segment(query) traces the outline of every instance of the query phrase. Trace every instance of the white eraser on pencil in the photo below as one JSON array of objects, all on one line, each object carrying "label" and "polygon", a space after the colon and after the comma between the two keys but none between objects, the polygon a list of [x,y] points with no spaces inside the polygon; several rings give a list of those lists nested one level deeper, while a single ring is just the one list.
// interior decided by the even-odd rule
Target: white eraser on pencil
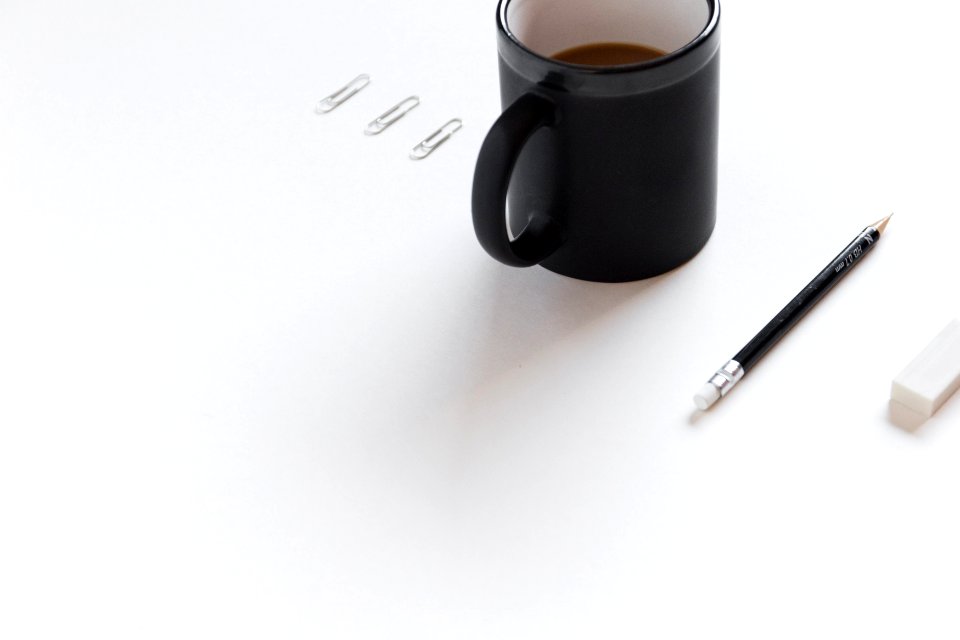
[{"label": "white eraser on pencil", "polygon": [[890,398],[928,417],[932,416],[960,386],[960,321],[954,320],[893,380]]},{"label": "white eraser on pencil", "polygon": [[694,402],[698,409],[705,411],[711,407],[720,399],[721,395],[718,388],[710,383],[706,383],[694,397]]}]

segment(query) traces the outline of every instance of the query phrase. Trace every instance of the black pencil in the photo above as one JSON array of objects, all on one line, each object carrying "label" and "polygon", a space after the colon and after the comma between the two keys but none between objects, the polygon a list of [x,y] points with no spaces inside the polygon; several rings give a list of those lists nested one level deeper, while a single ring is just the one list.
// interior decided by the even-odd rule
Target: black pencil
[{"label": "black pencil", "polygon": [[699,410],[706,410],[727,394],[777,342],[794,326],[848,273],[870,252],[881,237],[892,215],[868,226],[740,351],[705,384],[693,399]]}]

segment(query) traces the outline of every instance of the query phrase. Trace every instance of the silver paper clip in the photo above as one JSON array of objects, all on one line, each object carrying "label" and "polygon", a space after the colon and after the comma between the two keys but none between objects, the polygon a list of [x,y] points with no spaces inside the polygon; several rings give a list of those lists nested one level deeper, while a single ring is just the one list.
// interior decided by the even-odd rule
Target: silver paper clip
[{"label": "silver paper clip", "polygon": [[427,157],[448,139],[463,126],[461,119],[452,119],[416,146],[410,153],[410,158],[414,160],[421,160]]},{"label": "silver paper clip", "polygon": [[373,121],[366,128],[364,133],[370,136],[379,134],[396,122],[420,104],[420,100],[418,96],[412,96],[402,101]]},{"label": "silver paper clip", "polygon": [[333,110],[355,95],[370,83],[370,77],[362,73],[342,88],[319,102],[316,108],[316,113],[320,114],[324,114]]}]

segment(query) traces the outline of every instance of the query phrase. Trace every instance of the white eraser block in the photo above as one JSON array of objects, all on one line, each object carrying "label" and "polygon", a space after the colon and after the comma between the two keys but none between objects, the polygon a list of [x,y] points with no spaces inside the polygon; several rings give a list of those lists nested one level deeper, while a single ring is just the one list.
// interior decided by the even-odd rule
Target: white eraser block
[{"label": "white eraser block", "polygon": [[960,386],[960,321],[954,320],[893,380],[890,398],[928,417],[932,416]]}]

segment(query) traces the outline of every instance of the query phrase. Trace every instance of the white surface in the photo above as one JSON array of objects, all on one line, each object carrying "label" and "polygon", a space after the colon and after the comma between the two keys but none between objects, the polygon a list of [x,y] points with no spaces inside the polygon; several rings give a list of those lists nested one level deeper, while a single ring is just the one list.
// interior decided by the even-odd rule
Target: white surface
[{"label": "white surface", "polygon": [[954,319],[931,342],[892,382],[891,399],[901,403],[927,417],[932,416],[960,386],[960,321]]},{"label": "white surface", "polygon": [[[956,295],[960,126],[955,35],[960,9],[945,2],[728,1],[724,6],[720,200],[717,232],[697,260],[662,278],[626,285],[583,284],[539,269],[513,270],[486,258],[472,235],[468,192],[478,145],[498,113],[493,1],[460,1],[68,3],[4,0],[0,13],[0,638],[198,638],[957,638],[960,594],[960,403],[955,399],[915,431],[899,428],[887,403],[889,381],[960,308]],[[747,341],[866,224],[896,210],[882,244],[710,413],[695,419],[689,393]],[[412,146],[452,116],[464,119],[464,129],[422,164],[406,159]],[[379,137],[362,135],[368,121],[413,92],[423,105]],[[327,117],[312,113],[317,101],[363,71],[372,85]]]}]

